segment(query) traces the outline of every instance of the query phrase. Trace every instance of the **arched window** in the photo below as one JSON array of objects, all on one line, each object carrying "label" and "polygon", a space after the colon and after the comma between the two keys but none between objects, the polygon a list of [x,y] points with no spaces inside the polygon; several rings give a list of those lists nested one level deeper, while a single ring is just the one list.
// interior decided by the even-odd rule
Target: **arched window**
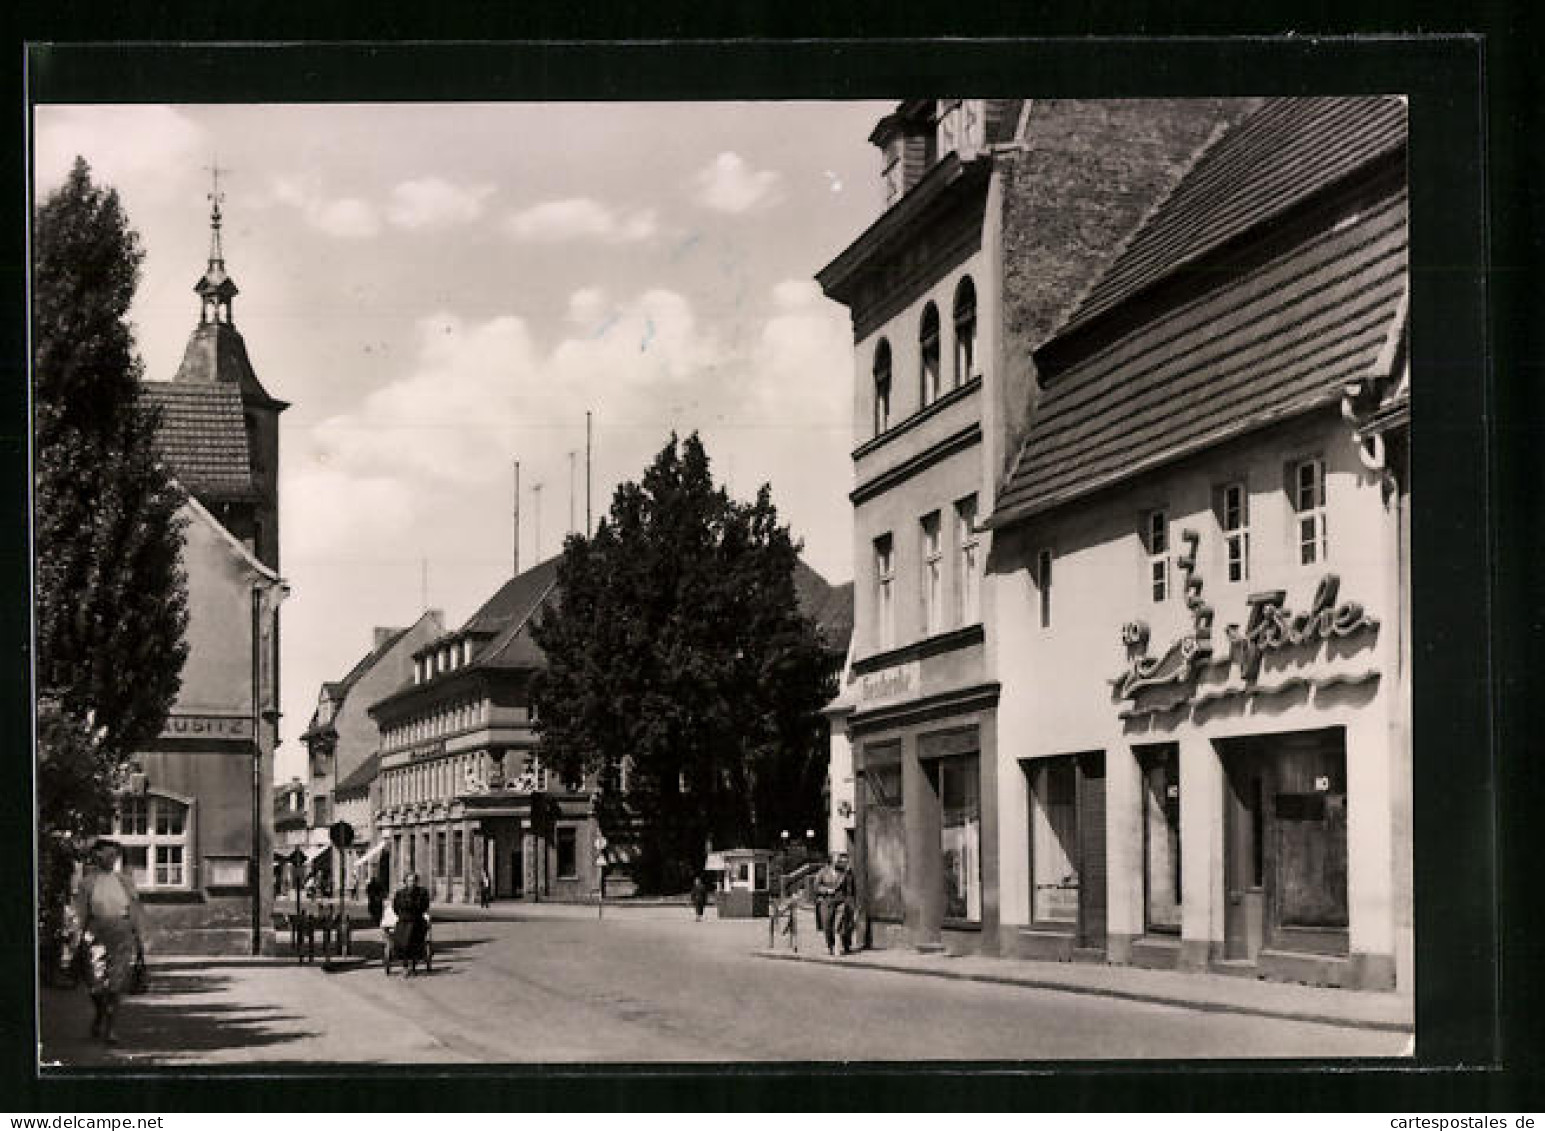
[{"label": "arched window", "polygon": [[191,885],[191,824],[188,804],[170,797],[155,795],[126,795],[121,798],[115,818],[114,835],[123,847],[122,868],[130,872],[136,886],[142,889],[188,889]]},{"label": "arched window", "polygon": [[876,348],[874,357],[873,374],[875,399],[874,404],[874,434],[877,436],[889,429],[891,416],[891,351],[887,341],[882,339]]},{"label": "arched window", "polygon": [[954,303],[955,363],[953,378],[954,387],[959,387],[974,377],[975,365],[976,311],[976,297],[973,281],[967,276],[961,280],[956,292]]},{"label": "arched window", "polygon": [[921,404],[925,407],[937,400],[941,394],[940,353],[940,321],[937,306],[930,301],[923,313],[919,339],[921,368],[920,372],[921,386]]}]

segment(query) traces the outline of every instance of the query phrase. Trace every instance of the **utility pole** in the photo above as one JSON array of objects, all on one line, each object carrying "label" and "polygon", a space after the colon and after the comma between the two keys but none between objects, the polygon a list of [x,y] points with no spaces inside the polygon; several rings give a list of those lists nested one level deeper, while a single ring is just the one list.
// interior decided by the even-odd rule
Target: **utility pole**
[{"label": "utility pole", "polygon": [[541,494],[544,484],[539,482],[532,487],[535,504],[535,555],[538,562],[542,561],[541,526]]},{"label": "utility pole", "polygon": [[586,524],[585,535],[588,540],[592,532],[591,498],[592,434],[592,413],[587,409],[586,414],[586,451],[585,474],[585,516]]},{"label": "utility pole", "polygon": [[518,576],[520,571],[520,463],[517,459],[514,463],[513,523],[513,576]]},{"label": "utility pole", "polygon": [[568,533],[575,533],[576,460],[577,452],[572,450],[568,452],[569,462],[569,494]]}]

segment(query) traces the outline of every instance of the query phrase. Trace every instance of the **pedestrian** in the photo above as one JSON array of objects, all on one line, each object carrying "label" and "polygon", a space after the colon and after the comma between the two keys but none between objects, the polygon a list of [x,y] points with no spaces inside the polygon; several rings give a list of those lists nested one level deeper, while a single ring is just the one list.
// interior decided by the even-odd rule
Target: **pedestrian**
[{"label": "pedestrian", "polygon": [[695,913],[695,917],[698,922],[702,920],[708,896],[708,890],[703,874],[699,873],[695,875],[691,891],[691,900]]},{"label": "pedestrian", "polygon": [[429,926],[427,914],[431,903],[429,892],[419,884],[417,873],[409,873],[405,878],[404,886],[394,895],[393,908],[397,916],[397,923],[393,933],[393,949],[395,957],[407,964],[406,976],[411,977],[416,971],[419,962],[428,960],[427,941]]},{"label": "pedestrian", "polygon": [[138,894],[129,874],[117,870],[123,852],[117,842],[99,837],[91,847],[91,855],[73,903],[74,925],[80,936],[71,940],[72,948],[84,948],[86,958],[84,971],[95,1012],[90,1034],[112,1045],[117,1043],[114,1027],[118,1000],[133,988],[144,961],[144,935],[143,916]]},{"label": "pedestrian", "polygon": [[379,875],[373,875],[367,883],[366,887],[367,909],[372,926],[380,926],[384,911],[386,888]]},{"label": "pedestrian", "polygon": [[486,909],[490,906],[492,887],[492,883],[486,863],[480,866],[479,885],[479,898],[481,907]]},{"label": "pedestrian", "polygon": [[824,934],[829,955],[835,953],[835,945],[840,939],[842,955],[851,954],[856,884],[845,852],[833,853],[830,861],[818,874],[816,880],[817,915]]}]

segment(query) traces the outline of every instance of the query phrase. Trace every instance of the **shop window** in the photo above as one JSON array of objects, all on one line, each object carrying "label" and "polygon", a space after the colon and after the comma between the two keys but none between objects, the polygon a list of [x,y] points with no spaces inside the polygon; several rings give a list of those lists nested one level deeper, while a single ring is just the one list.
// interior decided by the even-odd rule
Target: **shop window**
[{"label": "shop window", "polygon": [[577,829],[571,825],[556,829],[557,874],[559,879],[577,879],[578,875]]},{"label": "shop window", "polygon": [[1042,549],[1037,553],[1035,581],[1039,592],[1040,623],[1042,628],[1048,628],[1051,624],[1052,606],[1051,602],[1052,590],[1053,556],[1049,549]]},{"label": "shop window", "polygon": [[945,918],[979,923],[981,917],[981,815],[978,755],[965,755],[938,759],[935,763],[935,784],[941,807],[941,844],[945,890]]},{"label": "shop window", "polygon": [[882,338],[875,350],[873,370],[874,397],[873,432],[877,437],[889,429],[891,420],[892,367],[891,350],[887,341]]},{"label": "shop window", "polygon": [[1292,477],[1293,507],[1295,515],[1295,530],[1300,564],[1307,565],[1325,562],[1328,554],[1328,535],[1326,517],[1325,470],[1323,459],[1312,459],[1297,463],[1294,467]]},{"label": "shop window", "polygon": [[1035,923],[1072,924],[1078,922],[1079,888],[1077,837],[1077,789],[1075,760],[1069,756],[1036,761],[1029,770],[1032,805],[1031,819],[1032,915]]},{"label": "shop window", "polygon": [[863,829],[865,844],[865,878],[867,901],[872,919],[901,923],[905,915],[906,837],[899,746],[866,750],[866,767],[860,776],[864,808]]},{"label": "shop window", "polygon": [[1167,512],[1161,508],[1146,513],[1143,517],[1143,541],[1147,562],[1148,581],[1152,600],[1156,603],[1165,601],[1169,594],[1169,545]]},{"label": "shop window", "polygon": [[974,494],[956,502],[954,507],[959,564],[957,584],[958,606],[957,610],[958,622],[964,626],[980,622],[980,568],[979,535],[976,529],[977,498]]},{"label": "shop window", "polygon": [[1139,758],[1143,782],[1142,798],[1144,833],[1146,926],[1152,932],[1177,933],[1181,926],[1182,900],[1180,821],[1180,791],[1178,753],[1172,743],[1140,751]]},{"label": "shop window", "polygon": [[940,319],[937,306],[930,301],[923,313],[919,334],[921,406],[926,407],[938,400],[942,392],[940,366]]},{"label": "shop window", "polygon": [[931,636],[943,630],[943,557],[940,513],[936,510],[920,519],[923,572],[922,581],[923,585],[922,598],[925,634]]},{"label": "shop window", "polygon": [[1217,512],[1224,547],[1226,576],[1231,583],[1249,580],[1249,497],[1244,483],[1230,483],[1218,491]]},{"label": "shop window", "polygon": [[955,387],[959,387],[972,379],[975,371],[976,313],[976,297],[973,281],[968,276],[963,278],[957,289],[954,302],[955,360],[953,379]]},{"label": "shop window", "polygon": [[188,889],[191,885],[191,858],[189,805],[172,798],[156,795],[122,797],[114,824],[114,835],[124,849],[123,867],[129,871],[136,885],[143,889]]},{"label": "shop window", "polygon": [[453,830],[451,837],[451,876],[456,879],[462,879],[464,870],[464,839],[462,830]]},{"label": "shop window", "polygon": [[873,540],[875,579],[875,646],[882,651],[892,648],[895,642],[894,607],[894,553],[892,536],[887,534]]}]

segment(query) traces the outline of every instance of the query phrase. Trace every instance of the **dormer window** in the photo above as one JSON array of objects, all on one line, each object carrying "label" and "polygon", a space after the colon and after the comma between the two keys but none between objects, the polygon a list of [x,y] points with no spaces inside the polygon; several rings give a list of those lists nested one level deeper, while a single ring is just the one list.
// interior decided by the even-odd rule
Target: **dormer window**
[{"label": "dormer window", "polygon": [[466,639],[462,641],[462,664],[470,664],[472,660],[472,649],[473,647],[471,639]]}]

